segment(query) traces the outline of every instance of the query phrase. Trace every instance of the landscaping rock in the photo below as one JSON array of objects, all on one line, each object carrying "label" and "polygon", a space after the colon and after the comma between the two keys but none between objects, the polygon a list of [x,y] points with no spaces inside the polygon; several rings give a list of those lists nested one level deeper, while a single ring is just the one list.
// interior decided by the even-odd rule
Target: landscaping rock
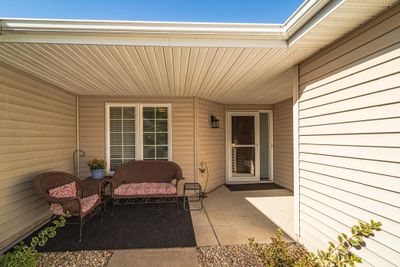
[{"label": "landscaping rock", "polygon": [[102,267],[106,266],[113,253],[112,251],[78,251],[74,252],[59,252],[43,253],[43,256],[40,261],[39,267]]}]

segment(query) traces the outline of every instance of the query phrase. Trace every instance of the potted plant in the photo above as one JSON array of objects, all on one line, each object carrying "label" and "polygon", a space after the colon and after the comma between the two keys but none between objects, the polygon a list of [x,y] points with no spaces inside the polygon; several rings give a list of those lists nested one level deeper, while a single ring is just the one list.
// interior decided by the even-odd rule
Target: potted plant
[{"label": "potted plant", "polygon": [[104,177],[105,173],[105,161],[102,159],[94,159],[90,161],[88,161],[88,166],[91,171],[92,177],[92,178],[96,179],[100,179]]}]

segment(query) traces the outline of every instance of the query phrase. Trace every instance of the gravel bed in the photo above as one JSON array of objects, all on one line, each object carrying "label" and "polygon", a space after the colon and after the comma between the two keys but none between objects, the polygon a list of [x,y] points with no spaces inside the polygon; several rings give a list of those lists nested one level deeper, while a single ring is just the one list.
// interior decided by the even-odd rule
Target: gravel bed
[{"label": "gravel bed", "polygon": [[[235,266],[239,267],[263,267],[257,260],[257,256],[255,252],[246,244],[242,245],[235,245],[213,246],[206,246],[197,248],[197,252],[200,266],[203,267]],[[301,245],[297,243],[291,243],[290,248],[292,255],[296,258],[298,258],[306,252],[305,248]]]},{"label": "gravel bed", "polygon": [[101,267],[106,266],[113,253],[112,251],[77,251],[75,252],[57,252],[43,253],[43,257],[42,257],[38,266],[41,267]]}]

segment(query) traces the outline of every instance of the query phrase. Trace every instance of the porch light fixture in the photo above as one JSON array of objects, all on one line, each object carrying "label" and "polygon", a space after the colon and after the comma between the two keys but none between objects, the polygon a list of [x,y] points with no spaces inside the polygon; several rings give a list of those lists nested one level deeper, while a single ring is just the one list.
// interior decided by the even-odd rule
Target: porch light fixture
[{"label": "porch light fixture", "polygon": [[219,128],[219,121],[216,116],[212,115],[211,116],[211,128]]}]

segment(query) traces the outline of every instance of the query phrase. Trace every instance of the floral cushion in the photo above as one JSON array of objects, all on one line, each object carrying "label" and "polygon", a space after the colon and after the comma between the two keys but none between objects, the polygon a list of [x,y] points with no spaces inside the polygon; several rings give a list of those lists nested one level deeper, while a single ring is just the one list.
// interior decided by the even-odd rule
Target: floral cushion
[{"label": "floral cushion", "polygon": [[[99,199],[99,195],[95,194],[81,199],[80,200],[82,207],[82,212],[85,213],[91,209],[96,203]],[[65,214],[61,205],[57,203],[52,203],[50,207],[50,211],[54,214],[56,215],[60,215]]]},{"label": "floral cushion", "polygon": [[49,194],[51,197],[58,198],[64,198],[73,197],[77,195],[75,182],[70,182],[72,183],[62,185],[49,190]]},{"label": "floral cushion", "polygon": [[169,195],[176,194],[176,188],[173,184],[169,183],[131,183],[127,184],[124,184],[119,186],[114,190],[114,194],[116,195],[125,196],[132,196],[139,195],[143,196],[154,195]]}]

